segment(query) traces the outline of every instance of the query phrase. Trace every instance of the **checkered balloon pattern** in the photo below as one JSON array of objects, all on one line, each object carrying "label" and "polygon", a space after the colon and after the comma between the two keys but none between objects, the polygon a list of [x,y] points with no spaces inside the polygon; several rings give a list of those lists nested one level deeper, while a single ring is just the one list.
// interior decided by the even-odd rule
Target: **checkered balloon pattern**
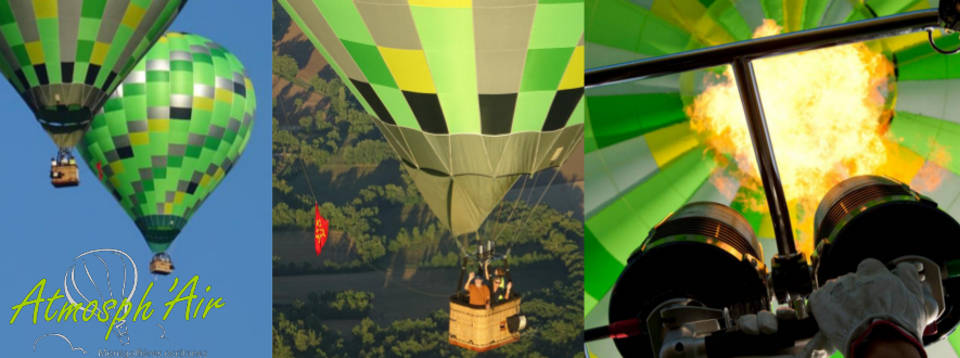
[{"label": "checkered balloon pattern", "polygon": [[120,85],[96,116],[78,149],[89,166],[95,171],[99,162],[104,175],[103,183],[135,222],[154,252],[162,252],[168,247],[195,211],[222,180],[236,162],[249,140],[254,117],[255,99],[252,84],[242,63],[223,47],[202,36],[172,32],[164,35]]}]

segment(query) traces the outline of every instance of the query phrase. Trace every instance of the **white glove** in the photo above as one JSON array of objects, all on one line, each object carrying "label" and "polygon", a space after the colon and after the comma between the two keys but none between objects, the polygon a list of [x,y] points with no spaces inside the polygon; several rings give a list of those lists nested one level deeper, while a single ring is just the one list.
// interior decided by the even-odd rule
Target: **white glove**
[{"label": "white glove", "polygon": [[885,321],[894,323],[901,332],[911,337],[914,343],[922,351],[922,335],[926,326],[935,321],[938,311],[938,306],[928,286],[924,284],[915,265],[907,262],[901,263],[891,273],[880,261],[871,258],[860,262],[856,273],[850,273],[829,281],[819,289],[813,292],[809,300],[812,313],[818,324],[820,331],[807,345],[806,354],[818,354],[823,349],[828,355],[838,348],[846,357],[850,357],[851,344],[868,332],[874,322]]},{"label": "white glove", "polygon": [[737,327],[746,334],[755,335],[766,335],[775,334],[778,329],[778,323],[776,318],[773,313],[765,310],[759,312],[756,314],[748,314],[740,316],[737,320]]}]

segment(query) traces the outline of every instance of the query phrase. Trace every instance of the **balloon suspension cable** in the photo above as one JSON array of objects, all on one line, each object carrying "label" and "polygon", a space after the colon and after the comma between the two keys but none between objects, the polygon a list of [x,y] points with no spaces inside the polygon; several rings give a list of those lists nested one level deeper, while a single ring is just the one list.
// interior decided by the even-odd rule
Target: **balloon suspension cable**
[{"label": "balloon suspension cable", "polygon": [[[512,219],[518,208],[520,202],[523,201],[523,195],[526,189],[527,182],[531,180],[537,173],[533,175],[528,175],[524,176],[524,180],[521,186],[521,188],[515,200],[514,199],[514,204],[508,216],[506,221],[500,222],[498,230],[494,234],[494,239],[492,240],[497,240],[508,227],[508,224]],[[499,223],[499,217],[498,220]]]},{"label": "balloon suspension cable", "polygon": [[928,41],[931,47],[937,52],[941,54],[951,55],[956,54],[960,51],[960,45],[956,49],[950,50],[944,50],[937,46],[933,38],[933,34],[934,28],[927,28],[926,31],[928,35]]},{"label": "balloon suspension cable", "polygon": [[[530,208],[525,219],[522,221],[521,228],[524,228],[529,221],[536,209],[540,204],[551,187],[553,182],[560,172],[560,168],[555,168],[554,173],[546,186],[537,200]],[[516,239],[519,235],[519,229],[514,234],[513,239]],[[511,240],[511,242],[515,242],[515,240]]]},{"label": "balloon suspension cable", "polygon": [[300,161],[302,172],[305,181],[316,204],[317,203],[319,202],[316,195],[311,182],[310,177],[308,174],[306,166],[304,161],[300,158],[297,159]]}]

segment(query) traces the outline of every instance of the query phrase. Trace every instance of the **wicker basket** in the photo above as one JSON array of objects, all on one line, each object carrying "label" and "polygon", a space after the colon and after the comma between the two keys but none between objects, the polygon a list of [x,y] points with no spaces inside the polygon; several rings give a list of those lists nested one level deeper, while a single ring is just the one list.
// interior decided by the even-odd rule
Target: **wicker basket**
[{"label": "wicker basket", "polygon": [[77,165],[73,164],[61,164],[63,165],[51,166],[51,182],[53,186],[59,188],[64,187],[77,186],[79,182],[78,177],[78,170]]},{"label": "wicker basket", "polygon": [[152,260],[149,267],[150,271],[155,274],[167,275],[171,273],[173,269],[172,263],[168,261],[156,260]]},{"label": "wicker basket", "polygon": [[454,296],[450,301],[449,343],[479,352],[490,350],[518,340],[518,335],[510,333],[507,327],[507,318],[519,314],[521,301],[520,297],[516,297],[487,309],[483,307],[471,306]]}]

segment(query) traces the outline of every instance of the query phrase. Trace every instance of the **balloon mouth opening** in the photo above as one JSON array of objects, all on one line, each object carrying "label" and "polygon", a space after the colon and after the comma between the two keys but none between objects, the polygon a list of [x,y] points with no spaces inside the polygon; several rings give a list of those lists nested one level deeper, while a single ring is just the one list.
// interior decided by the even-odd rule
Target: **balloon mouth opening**
[{"label": "balloon mouth opening", "polygon": [[[144,237],[151,245],[168,246],[175,239],[186,224],[186,220],[182,217],[170,215],[148,215],[136,219],[135,222]],[[156,252],[165,250],[164,248],[159,250],[153,250]]]},{"label": "balloon mouth opening", "polygon": [[150,263],[150,270],[152,274],[166,275],[170,274],[174,269],[171,257],[167,254],[163,252],[154,255]]}]

